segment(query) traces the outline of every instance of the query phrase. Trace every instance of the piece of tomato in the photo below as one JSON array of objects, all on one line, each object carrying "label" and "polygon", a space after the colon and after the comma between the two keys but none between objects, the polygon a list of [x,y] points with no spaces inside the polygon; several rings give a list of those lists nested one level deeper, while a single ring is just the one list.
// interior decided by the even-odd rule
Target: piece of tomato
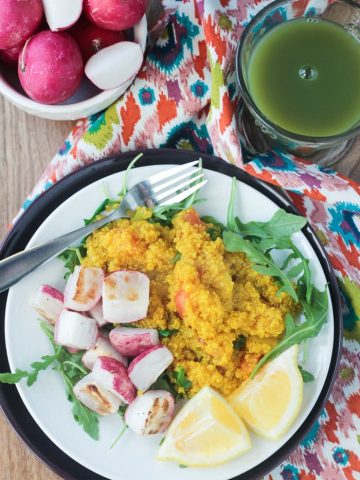
[{"label": "piece of tomato", "polygon": [[186,302],[188,298],[188,294],[183,290],[182,289],[178,291],[175,296],[175,303],[176,309],[181,318],[183,318],[185,313],[185,302]]}]

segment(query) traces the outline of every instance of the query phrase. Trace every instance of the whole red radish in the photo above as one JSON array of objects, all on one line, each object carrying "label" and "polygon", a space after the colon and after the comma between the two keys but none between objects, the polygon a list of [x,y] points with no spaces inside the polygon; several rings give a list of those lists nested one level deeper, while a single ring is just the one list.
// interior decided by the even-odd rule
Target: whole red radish
[{"label": "whole red radish", "polygon": [[23,47],[23,45],[19,46],[4,50],[0,50],[0,61],[10,66],[17,66],[18,62],[18,58],[21,51]]},{"label": "whole red radish", "polygon": [[113,44],[126,40],[125,32],[119,31],[113,31],[101,28],[89,22],[85,18],[81,18],[72,29],[70,29],[68,33],[70,33],[76,41],[82,54],[84,63],[86,63],[89,58],[100,50]]},{"label": "whole red radish", "polygon": [[74,39],[66,33],[60,32],[53,32],[46,30],[36,34],[27,41],[19,57],[18,73],[21,84],[26,93],[33,99],[41,103],[48,104],[56,104],[64,101],[73,95],[79,86],[84,73],[83,63],[80,51]]},{"label": "whole red radish", "polygon": [[9,49],[24,43],[31,34],[35,32],[41,22],[43,14],[42,0],[1,0],[0,5],[0,49],[4,50]]},{"label": "whole red radish", "polygon": [[123,30],[131,28],[140,21],[145,12],[147,4],[147,0],[84,0],[84,12],[88,19],[96,25],[103,28],[111,30]]}]

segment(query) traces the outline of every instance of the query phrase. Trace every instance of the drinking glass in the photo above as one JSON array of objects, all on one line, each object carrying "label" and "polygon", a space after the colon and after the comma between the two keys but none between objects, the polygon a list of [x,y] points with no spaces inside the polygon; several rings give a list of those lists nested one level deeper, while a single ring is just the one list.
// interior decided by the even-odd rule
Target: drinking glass
[{"label": "drinking glass", "polygon": [[335,135],[319,137],[312,137],[291,132],[277,125],[264,115],[255,103],[249,90],[247,75],[252,54],[259,41],[273,28],[285,22],[302,17],[311,22],[319,18],[333,22],[345,29],[359,41],[360,37],[360,5],[350,0],[336,0],[332,3],[321,0],[310,0],[306,2],[300,2],[296,0],[278,0],[269,4],[252,19],[243,32],[236,54],[236,69],[238,82],[242,96],[238,106],[237,121],[240,137],[247,154],[251,156],[267,152],[275,148],[280,149],[321,164],[331,165],[337,162],[351,147],[355,137],[360,133],[360,111],[359,115],[359,122],[347,131]]}]

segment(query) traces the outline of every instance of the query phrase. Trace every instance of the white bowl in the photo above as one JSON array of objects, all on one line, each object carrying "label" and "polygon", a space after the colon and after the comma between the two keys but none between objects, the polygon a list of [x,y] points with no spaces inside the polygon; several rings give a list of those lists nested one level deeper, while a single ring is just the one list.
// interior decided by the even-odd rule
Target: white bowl
[{"label": "white bowl", "polygon": [[[20,109],[32,115],[53,120],[76,120],[96,113],[106,108],[119,98],[127,89],[131,84],[135,77],[119,87],[114,89],[103,91],[99,89],[88,80],[85,75],[76,93],[70,98],[61,104],[53,105],[48,105],[36,102],[26,95],[20,84],[16,69],[0,63],[0,93],[8,100]],[[144,16],[140,22],[134,28],[134,34],[136,41],[144,47],[146,43],[147,30],[146,17]]]}]

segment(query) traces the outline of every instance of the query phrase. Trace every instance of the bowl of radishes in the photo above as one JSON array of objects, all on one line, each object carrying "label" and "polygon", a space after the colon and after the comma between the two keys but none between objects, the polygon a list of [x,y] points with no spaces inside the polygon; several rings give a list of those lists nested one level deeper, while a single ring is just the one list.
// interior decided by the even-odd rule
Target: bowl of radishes
[{"label": "bowl of radishes", "polygon": [[78,119],[101,111],[122,95],[133,81],[142,64],[147,35],[147,25],[145,13],[148,0],[133,0],[129,1],[107,0],[2,0],[0,19],[0,92],[11,102],[21,109],[31,114],[49,119],[66,120]]}]

